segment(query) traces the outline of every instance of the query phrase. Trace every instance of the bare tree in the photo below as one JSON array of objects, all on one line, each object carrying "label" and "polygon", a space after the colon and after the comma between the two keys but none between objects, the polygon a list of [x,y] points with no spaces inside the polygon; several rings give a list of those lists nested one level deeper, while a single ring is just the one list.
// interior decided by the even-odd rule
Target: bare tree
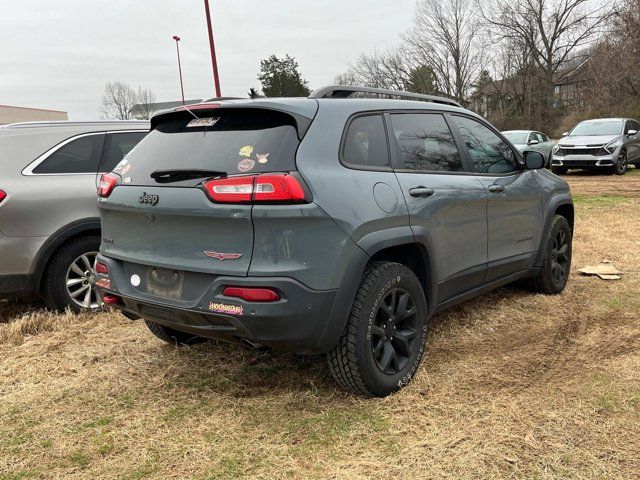
[{"label": "bare tree", "polygon": [[119,81],[115,81],[106,83],[102,99],[102,118],[109,119],[128,120],[132,118],[131,109],[137,102],[137,97],[136,92],[132,87],[125,83]]},{"label": "bare tree", "polygon": [[136,108],[136,112],[139,118],[145,119],[149,120],[155,112],[153,105],[156,100],[155,95],[148,89],[139,85],[135,96]]},{"label": "bare tree", "polygon": [[421,63],[430,67],[435,75],[438,90],[464,102],[479,72],[481,63],[481,51],[479,47],[480,24],[474,10],[473,0],[421,0],[417,3],[413,29],[404,37],[419,58]]},{"label": "bare tree", "polygon": [[541,76],[543,85],[543,113],[549,119],[553,105],[553,86],[556,75],[574,55],[576,51],[594,41],[613,11],[612,5],[596,0],[482,0],[478,0],[478,6],[486,23],[497,37],[511,41],[527,48],[532,60]]}]

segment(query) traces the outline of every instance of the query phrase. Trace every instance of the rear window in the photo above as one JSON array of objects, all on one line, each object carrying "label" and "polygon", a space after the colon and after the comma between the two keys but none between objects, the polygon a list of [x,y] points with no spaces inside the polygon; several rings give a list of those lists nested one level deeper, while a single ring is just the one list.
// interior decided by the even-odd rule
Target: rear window
[{"label": "rear window", "polygon": [[[123,178],[124,183],[135,185],[158,185],[150,174],[160,170],[209,170],[233,175],[295,170],[295,155],[299,142],[294,120],[290,115],[269,110],[247,109],[221,109],[210,113],[197,112],[198,120],[187,112],[183,112],[160,124],[147,135],[137,148],[133,149],[115,169]],[[201,179],[187,183],[199,183]],[[185,182],[176,182],[172,185],[179,185]]]}]

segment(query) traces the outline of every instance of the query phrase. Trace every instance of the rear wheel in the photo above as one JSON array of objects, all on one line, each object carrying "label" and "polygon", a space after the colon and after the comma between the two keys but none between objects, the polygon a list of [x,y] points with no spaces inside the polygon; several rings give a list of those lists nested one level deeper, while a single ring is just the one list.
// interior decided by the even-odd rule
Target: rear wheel
[{"label": "rear wheel", "polygon": [[427,307],[422,285],[414,273],[404,265],[390,262],[374,262],[369,265],[364,273],[344,332],[337,345],[327,356],[330,369],[334,377],[343,388],[362,395],[382,397],[398,390],[409,383],[415,374],[423,356],[427,333]]},{"label": "rear wheel", "polygon": [[567,173],[568,169],[567,167],[561,166],[552,166],[551,169],[552,173],[559,175],[563,175]]},{"label": "rear wheel", "polygon": [[145,323],[151,332],[160,339],[168,343],[175,345],[193,345],[202,343],[207,341],[206,338],[173,329],[145,319]]},{"label": "rear wheel", "polygon": [[571,266],[572,244],[571,228],[566,218],[559,215],[555,215],[548,235],[546,240],[545,253],[541,269],[537,276],[529,280],[529,285],[532,290],[542,293],[551,294],[560,294],[564,289],[568,280]]},{"label": "rear wheel", "polygon": [[96,236],[87,236],[72,240],[59,249],[51,260],[45,272],[42,292],[46,305],[50,308],[56,310],[63,310],[68,308],[75,313],[86,311],[96,310],[102,306],[101,302],[97,295],[95,288],[95,281],[94,262],[99,249],[100,237]]}]

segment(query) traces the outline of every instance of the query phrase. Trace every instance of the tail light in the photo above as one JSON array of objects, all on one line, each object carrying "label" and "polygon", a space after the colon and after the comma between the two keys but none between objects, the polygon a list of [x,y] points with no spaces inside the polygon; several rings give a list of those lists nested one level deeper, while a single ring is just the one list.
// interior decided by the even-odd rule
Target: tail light
[{"label": "tail light", "polygon": [[102,175],[98,186],[97,193],[99,197],[105,198],[109,197],[113,190],[120,182],[120,176],[116,174],[112,173],[108,173]]},{"label": "tail light", "polygon": [[96,262],[95,265],[95,273],[99,274],[103,274],[105,275],[109,273],[109,269],[107,265],[100,262]]},{"label": "tail light", "polygon": [[274,290],[270,288],[256,288],[234,287],[226,287],[223,292],[223,295],[230,297],[235,297],[251,302],[273,302],[280,299],[280,295]]},{"label": "tail light", "polygon": [[214,202],[223,203],[277,202],[290,203],[304,202],[306,198],[305,192],[299,180],[292,174],[268,174],[243,176],[215,179],[205,182],[204,187],[209,198]]},{"label": "tail light", "polygon": [[102,300],[105,304],[110,305],[116,305],[120,303],[122,299],[119,297],[115,295],[105,295]]},{"label": "tail light", "polygon": [[2,190],[0,190],[0,204],[7,196],[6,192]]}]

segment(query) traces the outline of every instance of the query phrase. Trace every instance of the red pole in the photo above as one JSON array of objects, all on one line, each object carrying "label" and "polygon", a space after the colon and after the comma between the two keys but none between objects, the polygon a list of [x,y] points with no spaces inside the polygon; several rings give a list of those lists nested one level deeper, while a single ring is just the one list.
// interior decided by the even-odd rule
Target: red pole
[{"label": "red pole", "polygon": [[178,61],[179,73],[181,90],[182,100],[182,104],[185,105],[185,99],[184,94],[183,81],[181,69],[181,65],[179,49],[179,45],[180,37],[175,35],[174,34],[173,38],[176,42],[177,57]]},{"label": "red pole", "polygon": [[220,86],[217,62],[215,50],[213,34],[211,18],[208,0],[204,0],[206,16],[207,23],[211,56],[216,97],[221,97],[221,93]]}]

